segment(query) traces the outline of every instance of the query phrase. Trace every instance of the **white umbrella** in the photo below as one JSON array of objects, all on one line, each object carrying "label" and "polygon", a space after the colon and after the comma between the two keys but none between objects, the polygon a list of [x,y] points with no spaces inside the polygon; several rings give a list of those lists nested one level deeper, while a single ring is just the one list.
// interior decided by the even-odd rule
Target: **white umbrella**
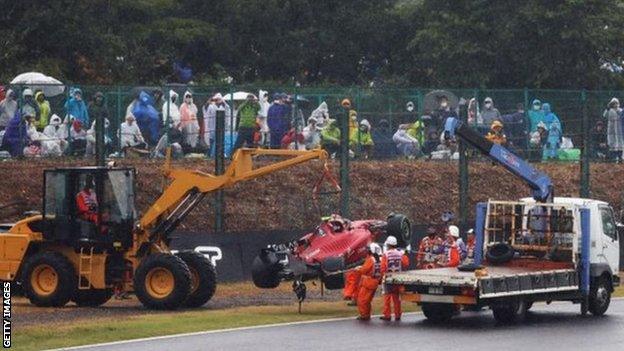
[{"label": "white umbrella", "polygon": [[245,100],[247,97],[247,96],[249,93],[241,91],[233,93],[233,97],[232,98],[232,94],[227,94],[222,98],[226,101],[234,100],[235,101]]},{"label": "white umbrella", "polygon": [[38,72],[26,72],[28,73],[23,73],[17,76],[12,80],[10,84],[15,85],[24,85],[34,90],[41,89],[45,95],[50,97],[62,94],[65,89],[65,87],[62,82],[52,77],[43,74]]}]

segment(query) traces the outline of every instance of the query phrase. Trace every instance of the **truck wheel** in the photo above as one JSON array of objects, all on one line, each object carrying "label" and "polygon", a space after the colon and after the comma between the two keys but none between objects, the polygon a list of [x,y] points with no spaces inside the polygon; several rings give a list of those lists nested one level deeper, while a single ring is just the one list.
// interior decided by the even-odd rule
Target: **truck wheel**
[{"label": "truck wheel", "polygon": [[85,307],[96,307],[102,305],[108,301],[109,301],[113,294],[112,289],[94,289],[82,290],[78,289],[72,299],[78,306]]},{"label": "truck wheel", "polygon": [[46,251],[35,254],[29,258],[25,264],[22,282],[25,294],[34,305],[45,307],[58,307],[63,306],[72,298],[77,287],[77,278],[75,270],[70,261],[64,256],[57,252]]},{"label": "truck wheel", "polygon": [[511,324],[523,321],[526,315],[527,308],[527,304],[525,300],[520,300],[515,302],[511,302],[507,304],[493,306],[492,309],[495,320],[499,323],[504,324]]},{"label": "truck wheel", "polygon": [[187,299],[189,295],[191,286],[191,274],[188,267],[184,261],[180,258],[171,254],[157,253],[148,256],[140,263],[135,273],[134,280],[134,287],[136,295],[145,307],[153,309],[166,309],[171,310],[180,307]]},{"label": "truck wheel", "polygon": [[188,266],[191,276],[191,285],[190,294],[184,304],[186,307],[198,307],[202,306],[212,298],[216,290],[217,283],[216,272],[215,268],[211,262],[203,254],[192,251],[184,251],[177,254]]},{"label": "truck wheel", "polygon": [[399,214],[391,214],[387,219],[387,234],[396,237],[398,242],[398,247],[407,247],[411,242],[411,223],[405,215]]},{"label": "truck wheel", "polygon": [[270,251],[263,252],[254,259],[251,269],[254,285],[259,288],[271,289],[279,286],[281,280],[278,274],[280,267],[277,257],[274,252]]},{"label": "truck wheel", "polygon": [[592,283],[590,291],[588,309],[590,313],[595,316],[600,316],[604,314],[607,310],[610,304],[611,296],[611,291],[608,284],[608,280],[603,277],[595,279]]},{"label": "truck wheel", "polygon": [[422,303],[421,308],[426,318],[430,321],[434,323],[444,323],[450,321],[455,313],[455,307],[453,304],[437,303]]}]

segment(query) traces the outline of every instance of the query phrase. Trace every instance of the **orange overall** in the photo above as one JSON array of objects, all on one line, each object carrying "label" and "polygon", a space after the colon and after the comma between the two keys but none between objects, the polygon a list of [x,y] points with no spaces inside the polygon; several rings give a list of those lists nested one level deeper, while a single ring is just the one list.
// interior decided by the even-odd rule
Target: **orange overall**
[{"label": "orange overall", "polygon": [[86,221],[93,222],[97,224],[97,209],[98,205],[96,195],[92,190],[85,189],[79,192],[76,197],[76,204],[78,211],[78,217]]},{"label": "orange overall", "polygon": [[[399,272],[405,269],[409,266],[409,259],[404,253],[396,249],[390,249],[382,256],[381,265],[382,274],[386,274],[388,272]],[[391,304],[394,304],[394,311],[395,319],[400,319],[402,314],[400,297],[399,296],[401,287],[397,286],[390,287],[384,286],[384,298],[383,317],[389,319],[391,316]]]},{"label": "orange overall", "polygon": [[355,269],[348,271],[345,275],[345,286],[343,290],[343,298],[346,300],[352,300],[357,301],[358,294],[360,287],[360,281],[361,275],[359,271]]},{"label": "orange overall", "polygon": [[369,255],[362,266],[357,269],[361,275],[360,288],[357,298],[357,304],[360,318],[365,320],[370,319],[371,313],[371,304],[375,293],[381,279],[381,262],[372,255]]}]

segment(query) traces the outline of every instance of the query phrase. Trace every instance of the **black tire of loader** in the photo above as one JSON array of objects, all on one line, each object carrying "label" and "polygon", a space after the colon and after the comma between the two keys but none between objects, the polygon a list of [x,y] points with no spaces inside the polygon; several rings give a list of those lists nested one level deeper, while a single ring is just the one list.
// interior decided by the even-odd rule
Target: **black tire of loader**
[{"label": "black tire of loader", "polygon": [[[136,295],[143,305],[149,309],[170,310],[176,309],[183,305],[190,293],[191,279],[189,268],[184,261],[180,258],[171,254],[160,253],[150,255],[143,260],[135,272],[134,281],[134,287]],[[156,267],[160,267],[168,270],[172,273],[174,280],[174,287],[171,293],[167,296],[163,298],[157,298],[150,295],[146,290],[145,281],[149,272]]]},{"label": "black tire of loader", "polygon": [[207,303],[213,296],[216,290],[217,284],[217,276],[215,267],[203,254],[193,251],[181,251],[178,255],[187,265],[192,274],[196,274],[199,279],[199,285],[194,290],[190,292],[189,296],[184,303],[184,306],[189,307],[200,307]]},{"label": "black tire of loader", "polygon": [[[70,261],[61,253],[49,251],[44,251],[33,255],[25,262],[22,278],[22,285],[25,295],[34,305],[42,307],[60,307],[65,305],[74,295],[77,285],[77,276],[74,268]],[[36,267],[41,265],[47,265],[53,268],[56,273],[58,281],[55,291],[46,296],[38,295],[33,289],[31,285],[31,275]]]}]

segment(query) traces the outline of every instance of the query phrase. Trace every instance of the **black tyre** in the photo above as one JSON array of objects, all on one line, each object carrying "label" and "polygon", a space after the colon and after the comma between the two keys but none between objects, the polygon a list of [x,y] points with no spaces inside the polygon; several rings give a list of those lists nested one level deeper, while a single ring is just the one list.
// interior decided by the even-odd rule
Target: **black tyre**
[{"label": "black tyre", "polygon": [[486,253],[486,257],[488,262],[494,264],[502,264],[508,262],[513,258],[514,254],[514,250],[512,246],[508,244],[504,243],[497,243],[492,246],[488,249]]},{"label": "black tyre", "polygon": [[344,288],[345,283],[344,278],[344,271],[346,267],[344,257],[330,257],[323,260],[321,264],[322,274],[323,274],[321,278],[325,287],[330,290],[335,290]]},{"label": "black tyre", "polygon": [[109,301],[113,294],[112,289],[93,289],[83,290],[77,289],[75,295],[72,299],[78,306],[85,307],[96,307],[102,305],[108,301]]},{"label": "black tyre", "polygon": [[345,285],[344,273],[335,273],[333,274],[325,275],[321,278],[323,283],[326,289],[333,290],[343,289]]},{"label": "black tyre", "polygon": [[399,214],[391,214],[387,219],[387,233],[389,236],[393,236],[397,238],[398,246],[401,247],[407,247],[411,242],[411,223],[405,215]]},{"label": "black tyre", "polygon": [[180,258],[171,254],[156,253],[158,254],[152,254],[143,259],[135,273],[134,280],[134,287],[136,295],[145,307],[152,309],[175,309],[183,305],[189,295],[191,287],[191,274],[188,267],[184,261]]},{"label": "black tyre", "polygon": [[498,323],[505,324],[511,324],[524,321],[526,314],[528,304],[523,300],[519,300],[514,302],[510,302],[506,304],[497,305],[492,307],[494,317]]},{"label": "black tyre", "polygon": [[202,306],[212,298],[216,290],[217,282],[216,271],[214,266],[209,259],[200,253],[192,251],[182,251],[178,255],[187,265],[191,274],[191,288],[189,296],[185,302],[184,305],[188,307],[198,307]]},{"label": "black tyre", "polygon": [[281,280],[278,274],[280,267],[277,256],[273,251],[262,251],[253,261],[251,269],[253,282],[256,287],[270,289],[275,288],[279,285]]},{"label": "black tyre", "polygon": [[436,303],[422,303],[421,308],[426,318],[430,321],[434,323],[444,323],[449,321],[454,315],[456,310],[454,304]]},{"label": "black tyre", "polygon": [[45,307],[57,307],[64,306],[74,295],[77,288],[77,276],[74,268],[70,261],[63,255],[57,252],[48,252],[36,253],[26,261],[22,275],[22,284],[25,296],[35,305]]},{"label": "black tyre", "polygon": [[591,285],[589,298],[589,302],[588,309],[591,314],[595,316],[600,316],[604,314],[607,310],[610,304],[611,296],[611,290],[609,285],[608,278],[600,277],[593,280]]}]

